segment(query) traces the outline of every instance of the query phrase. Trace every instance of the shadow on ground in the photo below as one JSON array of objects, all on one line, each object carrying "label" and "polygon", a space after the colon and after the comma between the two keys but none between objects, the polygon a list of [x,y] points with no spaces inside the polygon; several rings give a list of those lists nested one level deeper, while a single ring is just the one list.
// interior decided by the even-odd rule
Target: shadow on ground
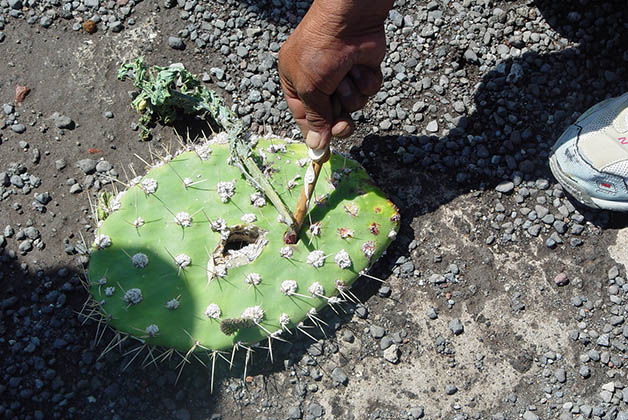
[{"label": "shadow on ground", "polygon": [[[606,98],[620,95],[628,89],[628,57],[624,52],[628,34],[623,27],[628,18],[625,4],[616,0],[613,8],[592,9],[586,1],[566,6],[557,2],[537,1],[535,3],[551,27],[579,46],[560,52],[543,55],[531,52],[501,61],[484,77],[478,86],[471,112],[462,116],[438,113],[447,122],[448,135],[393,136],[368,135],[360,147],[351,148],[353,156],[362,162],[378,183],[395,196],[406,218],[429,213],[459,196],[473,191],[494,189],[500,182],[511,181],[518,185],[543,179],[553,180],[548,161],[552,146],[564,129],[589,107]],[[572,200],[575,207],[591,222],[600,227],[623,227],[627,225],[625,215],[589,209]],[[466,64],[463,56],[459,54],[449,58],[468,71],[474,67]],[[579,24],[594,27],[596,36],[592,38],[578,30]],[[597,20],[600,16],[612,21],[614,25],[600,24]],[[423,104],[417,112],[422,112],[435,105]],[[585,19],[592,11],[596,17]]]}]

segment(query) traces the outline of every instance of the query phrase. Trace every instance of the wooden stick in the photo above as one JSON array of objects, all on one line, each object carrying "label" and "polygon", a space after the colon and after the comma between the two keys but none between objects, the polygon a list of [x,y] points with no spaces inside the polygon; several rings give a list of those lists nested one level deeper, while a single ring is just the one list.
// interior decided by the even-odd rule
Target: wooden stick
[{"label": "wooden stick", "polygon": [[322,151],[314,151],[310,149],[310,156],[312,160],[311,166],[308,167],[304,179],[304,185],[302,190],[293,216],[295,222],[294,229],[291,229],[285,234],[284,239],[285,243],[289,244],[293,244],[297,242],[299,233],[303,224],[308,209],[308,205],[313,193],[323,164],[329,159],[330,155],[329,148]]}]

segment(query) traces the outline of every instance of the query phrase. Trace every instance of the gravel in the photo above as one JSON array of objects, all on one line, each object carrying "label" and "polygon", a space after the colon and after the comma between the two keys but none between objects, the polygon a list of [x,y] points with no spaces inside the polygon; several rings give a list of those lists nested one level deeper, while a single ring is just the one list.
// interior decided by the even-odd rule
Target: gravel
[{"label": "gravel", "polygon": [[[329,313],[330,337],[314,342],[292,337],[278,369],[268,376],[282,375],[281,393],[259,393],[258,377],[244,388],[238,376],[221,384],[221,402],[232,403],[254,418],[318,418],[330,415],[317,400],[323,388],[362,381],[353,366],[365,362],[375,378],[403,368],[421,369],[437,359],[440,378],[448,378],[446,405],[421,398],[443,387],[413,389],[413,398],[374,403],[371,418],[561,418],[628,418],[628,389],[622,376],[628,344],[625,310],[628,294],[625,268],[598,257],[611,229],[621,223],[607,213],[585,210],[566,195],[547,170],[547,153],[564,128],[593,103],[628,90],[622,29],[613,22],[625,22],[610,3],[598,6],[586,1],[564,17],[539,10],[543,2],[469,2],[398,2],[385,26],[390,48],[382,66],[383,89],[356,117],[363,145],[351,152],[392,195],[408,222],[382,265],[391,267],[390,283],[362,293],[366,304],[348,305],[349,320]],[[4,274],[9,289],[0,301],[2,368],[0,409],[6,418],[76,418],[86,410],[107,419],[132,417],[205,418],[216,420],[211,403],[199,403],[189,391],[205,396],[209,394],[206,375],[185,374],[175,388],[176,369],[166,366],[144,372],[134,366],[120,373],[129,358],[115,350],[97,361],[102,345],[93,346],[93,324],[81,325],[75,314],[84,296],[77,271],[36,271],[43,241],[60,241],[68,255],[87,258],[76,227],[89,224],[87,205],[70,215],[57,214],[58,201],[75,199],[100,188],[119,164],[108,156],[67,153],[77,137],[86,135],[67,113],[83,124],[87,114],[66,107],[47,111],[53,126],[47,133],[27,101],[23,107],[3,104],[0,122],[0,196],[2,264],[13,262],[20,274]],[[203,81],[234,99],[234,110],[253,132],[265,126],[292,136],[296,126],[281,96],[276,65],[278,48],[307,9],[307,3],[286,1],[236,2],[161,1],[157,2],[80,0],[74,1],[0,1],[0,41],[3,46],[28,45],[19,24],[52,37],[59,31],[100,45],[100,38],[120,31],[123,38],[150,14],[170,22],[160,36],[164,56],[205,57]],[[564,335],[532,348],[520,322],[510,323],[488,354],[465,353],[465,342],[513,317],[520,321],[543,305],[553,309]],[[466,373],[487,374],[485,365],[497,360],[520,381],[521,391],[512,397],[506,382],[493,411],[481,412],[467,393]],[[544,268],[544,286],[534,282],[535,264],[547,255],[555,258],[551,268]],[[112,111],[101,109],[95,114],[106,128],[125,116]],[[458,201],[467,207],[449,213],[447,226],[434,224],[433,213],[450,210]],[[68,31],[88,18],[99,24],[96,34]],[[507,304],[494,315],[481,304],[496,296]],[[71,235],[51,230],[61,218],[74,227]],[[460,319],[465,308],[473,308],[467,332]],[[469,250],[453,256],[451,250],[459,238]],[[41,176],[38,165],[56,168],[56,176]],[[155,398],[143,401],[138,390],[149,391]],[[9,81],[28,77],[24,74],[7,76]],[[516,259],[498,260],[506,254]]]}]

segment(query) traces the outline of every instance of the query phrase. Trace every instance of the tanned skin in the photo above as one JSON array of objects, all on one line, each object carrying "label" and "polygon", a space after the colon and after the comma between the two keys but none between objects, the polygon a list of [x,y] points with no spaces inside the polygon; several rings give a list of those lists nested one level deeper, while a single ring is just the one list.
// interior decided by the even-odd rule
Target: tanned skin
[{"label": "tanned skin", "polygon": [[345,137],[351,135],[355,127],[349,113],[364,108],[369,96],[376,94],[383,82],[380,66],[386,51],[386,39],[383,24],[394,0],[315,0],[300,24],[282,46],[279,55],[279,71],[282,88],[288,105],[309,147],[313,149],[324,149],[328,147],[332,136]]}]

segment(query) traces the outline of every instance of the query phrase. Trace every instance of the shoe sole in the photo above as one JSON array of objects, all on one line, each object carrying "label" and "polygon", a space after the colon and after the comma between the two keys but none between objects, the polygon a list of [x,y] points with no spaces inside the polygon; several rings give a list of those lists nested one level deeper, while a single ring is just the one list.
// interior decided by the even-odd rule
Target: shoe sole
[{"label": "shoe sole", "polygon": [[550,169],[554,176],[566,190],[571,195],[577,200],[589,208],[617,211],[628,212],[628,202],[621,202],[606,200],[594,197],[593,197],[574,180],[570,176],[563,172],[554,154],[549,158]]}]

